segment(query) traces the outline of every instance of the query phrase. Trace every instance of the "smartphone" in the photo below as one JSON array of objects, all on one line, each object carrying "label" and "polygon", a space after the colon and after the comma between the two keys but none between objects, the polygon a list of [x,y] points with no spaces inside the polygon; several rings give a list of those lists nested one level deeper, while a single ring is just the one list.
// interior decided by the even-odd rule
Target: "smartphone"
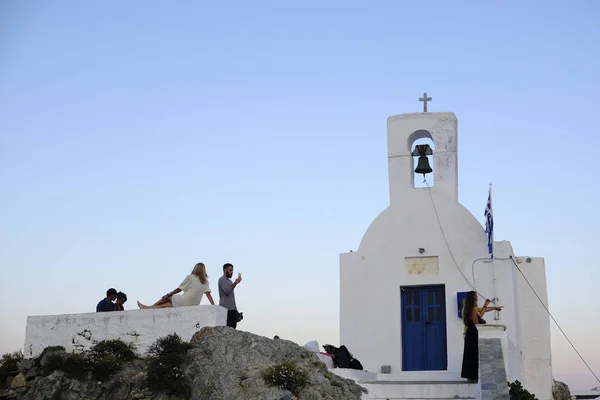
[{"label": "smartphone", "polygon": [[241,273],[238,273],[238,278],[241,278],[242,277]]}]

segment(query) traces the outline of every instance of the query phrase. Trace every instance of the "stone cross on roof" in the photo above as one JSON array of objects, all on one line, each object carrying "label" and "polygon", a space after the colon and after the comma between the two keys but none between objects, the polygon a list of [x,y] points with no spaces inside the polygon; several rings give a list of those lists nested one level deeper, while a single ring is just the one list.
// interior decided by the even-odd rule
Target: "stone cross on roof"
[{"label": "stone cross on roof", "polygon": [[424,93],[423,97],[418,100],[423,102],[423,112],[427,112],[427,103],[428,101],[432,101],[432,99],[431,97],[427,97],[427,93]]}]

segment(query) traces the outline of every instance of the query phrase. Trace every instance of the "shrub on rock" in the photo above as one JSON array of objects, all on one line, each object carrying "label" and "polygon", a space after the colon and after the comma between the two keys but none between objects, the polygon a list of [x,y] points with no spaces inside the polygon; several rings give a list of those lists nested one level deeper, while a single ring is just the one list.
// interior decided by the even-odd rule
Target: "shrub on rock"
[{"label": "shrub on rock", "polygon": [[83,353],[65,353],[55,352],[49,356],[57,359],[57,369],[64,372],[69,377],[80,380],[85,379],[88,375],[90,368],[89,361]]},{"label": "shrub on rock", "polygon": [[34,361],[34,365],[41,367],[44,373],[45,374],[49,374],[59,369],[63,362],[66,355],[65,348],[62,346],[47,346],[42,352]]},{"label": "shrub on rock", "polygon": [[107,358],[115,358],[125,362],[132,361],[137,358],[135,346],[133,343],[128,343],[118,339],[114,340],[103,340],[96,344],[90,351],[90,355],[94,358],[98,359]]},{"label": "shrub on rock", "polygon": [[184,378],[184,364],[187,351],[191,348],[191,344],[184,342],[176,333],[159,339],[148,348],[147,366],[148,380],[148,384],[151,389],[158,390],[167,390],[174,394],[188,396],[191,390],[188,384]]},{"label": "shrub on rock", "polygon": [[91,368],[88,360],[85,354],[81,353],[67,353],[63,351],[52,351],[44,355],[42,365],[44,375],[49,375],[56,371],[62,371],[67,377],[79,380],[82,380],[88,377],[88,374]]},{"label": "shrub on rock", "polygon": [[65,360],[68,355],[64,352],[56,351],[58,352],[51,352],[43,356],[44,362],[42,368],[45,375],[48,375],[52,373],[57,370],[61,370],[61,369],[64,364]]},{"label": "shrub on rock", "polygon": [[309,377],[307,372],[299,367],[295,362],[289,361],[285,361],[272,366],[271,366],[264,371],[263,378],[268,385],[290,391],[294,395],[298,396],[301,390],[308,386],[309,381]]},{"label": "shrub on rock", "polygon": [[509,394],[510,400],[539,400],[532,394],[523,387],[520,381],[516,380],[516,381],[512,383],[508,382],[509,390]]},{"label": "shrub on rock", "polygon": [[134,345],[131,343],[127,343],[121,340],[118,339],[114,340],[107,340],[101,341],[91,348],[87,355],[88,367],[93,377],[100,381],[105,381],[109,379],[113,373],[117,372],[122,368],[125,363],[132,361],[137,358]]},{"label": "shrub on rock", "polygon": [[49,346],[45,348],[44,349],[39,357],[40,358],[41,358],[46,354],[51,352],[55,352],[60,351],[64,352],[66,351],[65,347],[61,346]]},{"label": "shrub on rock", "polygon": [[45,368],[45,363],[50,355],[56,352],[60,352],[64,353],[66,349],[62,346],[49,346],[45,348],[44,349],[41,354],[34,359],[33,362],[34,365],[40,367]]},{"label": "shrub on rock", "polygon": [[174,334],[163,337],[156,340],[149,348],[147,353],[151,357],[155,357],[164,355],[169,354],[184,354],[191,348],[191,344],[183,341],[180,336],[174,333]]},{"label": "shrub on rock", "polygon": [[64,372],[69,377],[80,380],[85,379],[90,372],[94,380],[103,381],[108,380],[113,374],[117,372],[127,363],[137,358],[134,345],[117,339],[102,341],[98,343],[88,351],[83,353],[64,353],[62,346],[57,346],[45,349],[41,357],[41,365],[46,376],[57,370]]},{"label": "shrub on rock", "polygon": [[4,354],[0,359],[0,371],[12,372],[18,370],[18,363],[23,359],[23,355],[21,351],[16,351],[16,352]]},{"label": "shrub on rock", "polygon": [[23,359],[23,355],[21,351],[16,351],[18,352],[8,353],[4,354],[0,359],[0,382],[5,382],[7,379],[10,373],[18,371],[18,366],[19,362]]}]

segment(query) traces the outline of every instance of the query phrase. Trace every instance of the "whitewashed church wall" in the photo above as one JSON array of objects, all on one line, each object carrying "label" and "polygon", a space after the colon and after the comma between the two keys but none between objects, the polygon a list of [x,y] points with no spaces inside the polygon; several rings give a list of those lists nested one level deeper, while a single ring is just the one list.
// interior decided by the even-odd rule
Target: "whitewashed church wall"
[{"label": "whitewashed church wall", "polygon": [[[469,291],[470,287],[455,265],[441,237],[435,215],[431,210],[431,201],[426,189],[415,189],[413,195],[406,198],[402,208],[389,208],[380,215],[367,232],[358,251],[341,255],[340,281],[340,339],[361,361],[367,369],[378,373],[381,365],[391,365],[393,374],[402,370],[400,286],[435,284],[444,284],[446,293],[448,352],[448,371],[460,372],[463,348],[463,324],[457,313],[457,292]],[[443,226],[453,227],[445,234],[464,274],[470,279],[472,273],[472,260],[487,256],[486,235],[473,216],[457,203],[449,206],[438,198],[438,210]],[[439,256],[439,274],[411,274],[405,269],[405,256]],[[419,248],[425,248],[424,254],[419,254]],[[490,281],[482,275],[481,282]]]},{"label": "whitewashed church wall", "polygon": [[[463,274],[468,277],[472,276],[471,264],[473,260],[487,256],[487,238],[479,222],[457,201],[457,120],[453,113],[416,114],[389,117],[388,122],[388,149],[390,196],[390,206],[376,218],[365,234],[357,252],[340,255],[340,339],[361,361],[367,369],[378,373],[382,365],[391,365],[393,374],[402,371],[400,287],[430,284],[445,284],[446,306],[448,370],[459,372],[462,360],[463,343],[463,326],[458,314],[456,294],[471,289],[454,264],[441,233],[432,202],[432,197],[451,249]],[[412,140],[430,135],[434,143],[434,185],[430,191],[425,188],[414,188],[413,161],[411,154]],[[416,272],[406,269],[405,257],[438,257],[437,269]]]},{"label": "whitewashed church wall", "polygon": [[[506,334],[508,339],[518,348],[520,347],[520,328],[518,324],[520,312],[521,312],[516,291],[515,267],[509,258],[513,255],[512,247],[509,241],[494,242],[494,250],[495,260],[492,262],[478,262],[475,264],[476,278],[476,286],[481,295],[488,298],[498,297],[498,305],[505,307],[500,313],[492,312],[488,312],[485,316],[486,322],[494,324],[500,324],[506,326]],[[521,365],[514,365],[508,368],[520,377]],[[484,299],[480,298],[479,305],[482,307]],[[494,278],[496,283],[494,290]],[[498,320],[494,319],[498,314]],[[518,362],[514,358],[512,362]],[[510,360],[510,356],[505,359]],[[489,255],[487,257],[489,261]]]},{"label": "whitewashed church wall", "polygon": [[443,113],[420,113],[404,114],[388,117],[387,125],[388,167],[390,195],[390,204],[403,202],[406,194],[413,189],[414,176],[410,145],[406,140],[419,137],[419,132],[428,131],[435,145],[433,178],[436,187],[442,190],[451,202],[458,202],[458,198],[457,131],[458,122],[456,116],[450,112]]},{"label": "whitewashed church wall", "polygon": [[[392,366],[392,374],[402,373],[401,286],[445,284],[448,373],[460,376],[464,343],[462,321],[458,316],[457,293],[472,290],[467,280],[481,293],[479,304],[483,305],[484,297],[497,297],[504,308],[498,320],[494,319],[495,312],[486,313],[487,322],[506,326],[506,342],[505,346],[507,369],[511,377],[523,381],[525,367],[522,362],[521,350],[529,344],[521,340],[541,329],[539,336],[549,336],[549,326],[537,326],[525,315],[535,310],[527,308],[523,309],[520,284],[510,257],[514,253],[509,242],[495,242],[495,261],[488,264],[487,237],[480,222],[458,202],[457,147],[457,120],[453,113],[419,113],[395,116],[388,119],[388,162],[390,193],[390,206],[377,216],[363,237],[357,251],[340,255],[340,339],[370,372],[379,372],[381,366]],[[412,140],[430,136],[434,143],[434,184],[431,189],[414,187],[414,162],[410,153]],[[438,257],[437,263],[417,262],[406,263],[406,257]],[[543,339],[543,345],[538,346],[540,354],[550,354]],[[460,271],[451,257],[448,246],[455,257]],[[432,196],[439,218],[439,224],[432,203]],[[440,230],[440,223],[443,228],[448,245]],[[545,279],[538,282],[543,286],[545,295]],[[423,372],[424,378],[433,372]],[[544,279],[543,267],[539,272]],[[485,205],[483,196],[481,213]],[[535,349],[526,354],[535,354]]]},{"label": "whitewashed church wall", "polygon": [[148,310],[133,310],[129,311],[39,316],[31,316],[27,318],[26,333],[24,351],[25,357],[37,357],[47,346],[64,346],[67,351],[88,349],[96,343],[102,340],[120,339],[124,341],[134,343],[141,354],[145,353],[148,347],[157,339],[176,332],[183,340],[190,340],[194,333],[206,326],[222,326],[226,325],[227,310],[221,306],[202,305],[197,306]]},{"label": "whitewashed church wall", "polygon": [[521,354],[520,350],[511,339],[507,335],[506,340],[506,355],[505,360],[506,366],[507,378],[509,382],[513,382],[517,380],[521,381],[522,379],[521,367],[522,361]]},{"label": "whitewashed church wall", "polygon": [[[520,318],[523,366],[523,386],[536,395],[538,399],[543,400],[551,399],[552,376],[551,357],[550,317],[536,296],[523,277],[518,273],[518,294],[521,314]],[[545,266],[544,258],[532,258],[530,263],[526,262],[527,257],[519,257],[520,262],[518,265],[545,305],[548,306]]]}]

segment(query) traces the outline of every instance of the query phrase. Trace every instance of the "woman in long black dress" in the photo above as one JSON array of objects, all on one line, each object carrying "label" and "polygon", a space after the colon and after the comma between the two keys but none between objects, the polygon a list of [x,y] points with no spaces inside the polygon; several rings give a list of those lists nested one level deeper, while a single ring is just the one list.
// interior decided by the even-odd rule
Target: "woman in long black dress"
[{"label": "woman in long black dress", "polygon": [[479,354],[478,345],[478,331],[476,326],[479,322],[479,316],[476,309],[477,299],[477,294],[475,291],[471,291],[466,295],[462,312],[462,317],[464,325],[467,327],[464,339],[464,347],[462,367],[461,377],[474,382],[478,381],[479,360],[478,359]]}]

